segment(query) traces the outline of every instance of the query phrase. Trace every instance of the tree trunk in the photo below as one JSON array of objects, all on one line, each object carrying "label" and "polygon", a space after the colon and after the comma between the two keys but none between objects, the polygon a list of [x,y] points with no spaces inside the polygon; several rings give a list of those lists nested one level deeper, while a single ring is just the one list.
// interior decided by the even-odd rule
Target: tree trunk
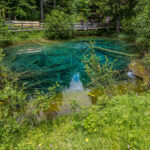
[{"label": "tree trunk", "polygon": [[56,0],[54,0],[54,9],[56,9]]},{"label": "tree trunk", "polygon": [[120,16],[118,16],[116,29],[116,32],[119,33],[120,29]]},{"label": "tree trunk", "polygon": [[41,21],[43,24],[44,19],[43,6],[43,0],[41,0],[40,5],[41,9],[40,7],[41,11]]},{"label": "tree trunk", "polygon": [[8,15],[9,21],[11,19],[11,15],[9,13]]}]

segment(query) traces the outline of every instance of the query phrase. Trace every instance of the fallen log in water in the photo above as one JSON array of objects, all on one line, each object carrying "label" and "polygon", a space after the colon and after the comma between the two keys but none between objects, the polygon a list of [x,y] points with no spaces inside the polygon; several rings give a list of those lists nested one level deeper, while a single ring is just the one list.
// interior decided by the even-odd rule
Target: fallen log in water
[{"label": "fallen log in water", "polygon": [[117,51],[104,48],[98,47],[94,47],[94,48],[102,50],[109,52],[116,53],[117,54],[126,56],[131,57],[136,57],[138,55],[134,54],[129,54]]}]

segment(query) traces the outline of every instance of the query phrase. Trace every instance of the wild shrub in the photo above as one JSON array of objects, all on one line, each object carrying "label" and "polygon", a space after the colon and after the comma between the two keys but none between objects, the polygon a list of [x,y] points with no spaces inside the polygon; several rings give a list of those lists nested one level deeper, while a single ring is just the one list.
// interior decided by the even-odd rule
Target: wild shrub
[{"label": "wild shrub", "polygon": [[149,43],[150,37],[150,26],[149,13],[150,5],[150,1],[148,0],[142,1],[144,0],[139,0],[138,4],[136,6],[135,11],[138,12],[135,19],[134,18],[133,26],[134,24],[134,29],[137,34],[138,38],[137,39],[137,43],[141,44],[141,45],[145,51],[149,51],[148,50],[150,46],[150,41]]},{"label": "wild shrub", "polygon": [[132,35],[125,34],[121,33],[123,34],[118,34],[118,38],[122,40],[133,41],[134,40],[134,36]]},{"label": "wild shrub", "polygon": [[146,68],[150,71],[150,53],[147,53],[143,59],[142,58],[142,62]]},{"label": "wild shrub", "polygon": [[[94,103],[95,104],[99,99],[99,104],[101,103],[101,106],[102,108],[107,104],[108,100],[115,96],[119,95],[123,95],[128,93],[132,94],[133,93],[140,93],[148,90],[148,88],[146,85],[145,86],[141,80],[136,80],[132,82],[127,80],[126,82],[121,80],[120,79],[121,76],[119,72],[114,70],[115,65],[115,61],[113,62],[109,62],[108,58],[106,56],[106,61],[103,65],[100,61],[100,57],[97,57],[93,50],[91,50],[91,51],[88,55],[84,57],[85,70],[88,75],[90,79],[90,83],[89,86],[91,90],[88,94],[91,98],[93,104]],[[147,55],[147,59],[145,61],[147,64],[148,66],[149,55]],[[143,62],[144,64],[144,59]]]},{"label": "wild shrub", "polygon": [[27,32],[23,32],[19,34],[19,37],[23,39],[28,39],[29,38],[31,33]]},{"label": "wild shrub", "polygon": [[4,27],[5,20],[1,18],[1,14],[0,17],[0,48],[2,46],[9,45],[11,43],[10,34],[10,33],[7,26],[5,25]]},{"label": "wild shrub", "polygon": [[8,27],[5,25],[3,24],[5,24],[5,20],[0,16],[0,35],[6,36],[9,35]]},{"label": "wild shrub", "polygon": [[124,32],[125,32],[129,35],[134,36],[134,39],[137,41],[135,42],[141,46],[141,52],[145,53],[146,52],[149,50],[150,44],[150,26],[149,13],[150,5],[150,1],[148,0],[142,1],[144,0],[139,0],[137,4],[134,9],[134,13],[133,11],[134,16],[129,18],[130,19],[123,19],[122,24],[122,28],[123,26]]},{"label": "wild shrub", "polygon": [[45,32],[48,39],[65,39],[72,38],[74,36],[74,32],[72,28],[73,24],[73,18],[67,14],[64,13],[64,12],[56,10],[52,11],[50,15],[47,15],[45,20],[48,24],[49,23],[47,28],[46,32]]},{"label": "wild shrub", "polygon": [[108,61],[108,59],[106,56],[106,62],[104,64],[100,64],[100,58],[95,55],[94,50],[92,50],[88,55],[84,57],[85,70],[89,77],[91,81],[90,83],[90,87],[94,89],[98,89],[103,91],[106,95],[113,96],[113,86],[115,85],[116,81],[116,70],[115,72],[113,68],[114,66],[114,61],[113,63]]},{"label": "wild shrub", "polygon": [[[0,142],[0,149],[9,149],[19,141],[16,141],[16,138],[21,135],[22,132],[25,132],[25,128],[32,127],[32,128],[36,125],[41,121],[45,119],[47,119],[45,114],[40,120],[39,121],[40,113],[46,113],[49,107],[52,100],[55,96],[55,87],[49,88],[49,92],[46,94],[42,92],[37,91],[34,95],[30,96],[24,92],[23,87],[21,88],[17,86],[17,83],[10,81],[7,75],[9,71],[4,71],[7,69],[2,65],[1,61],[3,60],[4,55],[2,49],[0,52]],[[15,81],[15,77],[13,77],[14,79]],[[10,72],[9,75],[11,74]]]}]

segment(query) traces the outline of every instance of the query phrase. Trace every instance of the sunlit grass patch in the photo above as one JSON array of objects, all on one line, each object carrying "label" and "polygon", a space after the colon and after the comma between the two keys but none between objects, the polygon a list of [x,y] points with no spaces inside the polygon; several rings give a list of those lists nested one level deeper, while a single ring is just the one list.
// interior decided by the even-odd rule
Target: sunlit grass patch
[{"label": "sunlit grass patch", "polygon": [[[102,109],[95,105],[87,109],[80,112],[76,112],[75,114],[56,118],[52,123],[47,122],[42,124],[28,133],[24,138],[24,140],[18,144],[16,149],[29,150],[43,149],[44,150],[48,149],[65,150],[67,149],[72,150],[76,149],[79,150],[83,150],[92,149],[90,150],[100,149],[104,150],[109,149],[116,150],[135,149],[148,150],[150,146],[150,121],[149,117],[150,113],[150,94],[148,93],[137,95],[128,95],[118,96],[109,101],[107,105]],[[93,121],[89,120],[90,116],[94,116]],[[93,129],[89,133],[89,128]],[[97,121],[100,120],[101,124]],[[93,127],[93,123],[95,124]]]}]

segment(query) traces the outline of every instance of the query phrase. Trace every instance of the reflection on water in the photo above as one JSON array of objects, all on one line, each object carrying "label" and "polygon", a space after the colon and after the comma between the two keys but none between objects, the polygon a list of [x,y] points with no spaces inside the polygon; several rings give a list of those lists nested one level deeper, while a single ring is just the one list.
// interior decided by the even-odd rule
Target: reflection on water
[{"label": "reflection on water", "polygon": [[54,102],[52,102],[49,109],[49,113],[52,115],[58,115],[65,114],[71,112],[71,107],[70,103],[72,100],[76,100],[76,102],[80,105],[88,106],[92,105],[92,103],[89,96],[87,94],[88,90],[84,90],[82,82],[80,80],[80,75],[79,73],[75,73],[72,78],[71,82],[70,83],[70,87],[67,89],[61,92],[55,97]]},{"label": "reflection on water", "polygon": [[84,90],[82,82],[80,80],[80,74],[79,73],[75,73],[72,78],[72,80],[71,80],[69,89],[67,89],[68,91],[77,90]]},{"label": "reflection on water", "polygon": [[61,106],[59,106],[59,110],[58,114],[63,114],[71,111],[71,107],[70,103],[72,100],[76,100],[76,102],[80,105],[88,106],[92,105],[92,103],[89,96],[88,96],[86,91],[78,91],[74,90],[72,91],[67,91],[63,92],[63,98],[62,100],[63,102]]}]

